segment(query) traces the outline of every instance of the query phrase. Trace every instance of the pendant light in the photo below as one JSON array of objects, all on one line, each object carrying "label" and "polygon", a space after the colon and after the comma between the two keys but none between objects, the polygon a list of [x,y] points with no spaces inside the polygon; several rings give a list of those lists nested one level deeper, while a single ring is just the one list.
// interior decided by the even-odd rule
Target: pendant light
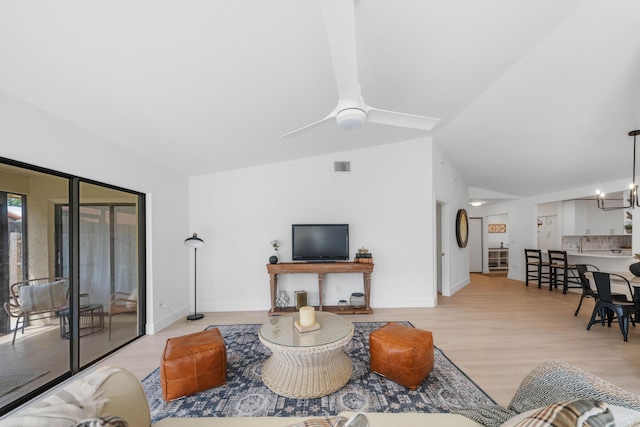
[{"label": "pendant light", "polygon": [[606,204],[605,193],[603,193],[598,190],[596,192],[597,196],[596,199],[598,208],[604,211],[627,209],[632,209],[636,207],[640,207],[640,202],[638,198],[638,185],[636,182],[636,136],[640,134],[640,130],[636,130],[629,132],[628,136],[633,136],[633,159],[632,182],[629,187],[629,197],[627,201],[628,203],[622,206],[607,206]]}]

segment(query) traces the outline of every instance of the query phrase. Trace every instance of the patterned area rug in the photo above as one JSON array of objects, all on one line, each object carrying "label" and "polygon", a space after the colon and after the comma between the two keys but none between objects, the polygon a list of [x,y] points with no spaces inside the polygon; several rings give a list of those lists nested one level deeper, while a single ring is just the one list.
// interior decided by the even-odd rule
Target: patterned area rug
[{"label": "patterned area rug", "polygon": [[0,370],[0,397],[5,395],[14,390],[49,372],[47,371],[41,371],[29,369],[10,369],[4,370]]},{"label": "patterned area rug", "polygon": [[[146,377],[142,382],[151,410],[152,422],[169,417],[189,417],[294,416],[332,416],[344,411],[387,412],[421,412],[428,413],[449,412],[454,409],[471,405],[491,405],[496,403],[439,350],[435,349],[434,370],[417,390],[413,391],[369,371],[369,333],[383,326],[387,322],[354,322],[355,335],[345,350],[353,364],[352,378],[345,387],[325,397],[312,399],[296,399],[279,396],[265,386],[261,378],[261,368],[264,361],[270,356],[270,352],[259,340],[257,335],[260,325],[242,325],[218,326],[226,343],[228,364],[226,385],[166,403],[163,398],[158,369]],[[410,322],[400,322],[411,326]]]}]

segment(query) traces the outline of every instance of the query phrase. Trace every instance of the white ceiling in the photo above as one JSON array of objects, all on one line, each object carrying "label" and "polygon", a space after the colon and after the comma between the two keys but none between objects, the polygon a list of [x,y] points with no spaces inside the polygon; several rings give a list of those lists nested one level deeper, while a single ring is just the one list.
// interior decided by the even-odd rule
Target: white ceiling
[{"label": "white ceiling", "polygon": [[359,76],[363,95],[370,106],[443,119],[431,132],[369,124],[360,131],[340,131],[332,122],[286,141],[277,136],[324,118],[337,104],[337,93],[319,0],[195,0],[189,1],[167,0],[0,0],[0,89],[182,173],[191,176],[431,136],[440,145],[471,187],[521,197],[630,177],[632,141],[627,132],[640,127],[640,0],[355,0]]}]

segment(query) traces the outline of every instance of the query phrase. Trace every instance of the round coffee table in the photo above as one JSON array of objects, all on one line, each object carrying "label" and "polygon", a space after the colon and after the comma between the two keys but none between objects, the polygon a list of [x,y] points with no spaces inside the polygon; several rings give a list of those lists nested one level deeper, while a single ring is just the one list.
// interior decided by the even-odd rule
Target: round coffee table
[{"label": "round coffee table", "polygon": [[316,312],[316,321],[321,325],[319,330],[301,333],[294,326],[294,321],[299,320],[299,314],[288,316],[275,316],[261,326],[258,339],[273,353],[262,366],[262,381],[274,392],[285,397],[300,398],[315,398],[325,396],[342,388],[351,379],[352,367],[349,357],[344,353],[343,349],[353,336],[354,331],[352,323],[341,316],[325,312]]}]

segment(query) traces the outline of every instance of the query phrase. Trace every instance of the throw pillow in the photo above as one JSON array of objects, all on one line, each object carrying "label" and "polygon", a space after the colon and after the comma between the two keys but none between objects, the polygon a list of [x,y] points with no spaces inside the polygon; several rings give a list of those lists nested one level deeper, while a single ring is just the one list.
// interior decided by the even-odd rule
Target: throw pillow
[{"label": "throw pillow", "polygon": [[24,312],[33,312],[59,309],[66,305],[65,280],[58,281],[36,285],[28,285],[20,287],[20,304]]},{"label": "throw pillow", "polygon": [[604,402],[587,399],[576,400],[554,403],[542,408],[536,409],[520,415],[513,418],[502,425],[504,427],[613,427],[615,424],[613,415]]},{"label": "throw pillow", "polygon": [[[369,427],[370,425],[368,418],[364,413],[359,412],[348,419],[342,416],[313,418],[288,426],[289,427]],[[90,427],[94,426],[86,426]]]},{"label": "throw pillow", "polygon": [[99,416],[105,402],[100,396],[100,386],[109,376],[121,369],[116,367],[104,366],[87,375],[73,380],[65,386],[16,414],[0,420],[0,427],[39,427],[45,425],[49,427],[66,427],[73,426],[82,420]]},{"label": "throw pillow", "polygon": [[123,419],[119,417],[113,416],[106,416],[108,417],[93,418],[84,420],[78,423],[75,427],[128,427],[128,423]]},{"label": "throw pillow", "polygon": [[338,427],[343,426],[347,419],[341,416],[334,417],[325,417],[311,418],[296,424],[289,425],[288,427]]}]

